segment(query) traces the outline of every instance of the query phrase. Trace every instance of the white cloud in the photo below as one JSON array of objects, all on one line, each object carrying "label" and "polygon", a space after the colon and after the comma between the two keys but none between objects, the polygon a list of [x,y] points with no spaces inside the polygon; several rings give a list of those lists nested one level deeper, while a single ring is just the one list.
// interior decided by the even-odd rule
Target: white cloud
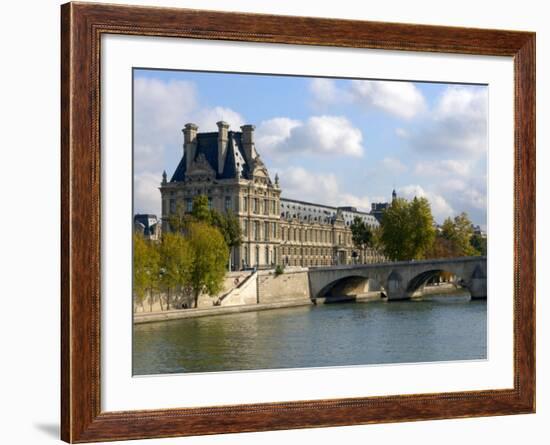
[{"label": "white cloud", "polygon": [[391,81],[377,81],[355,80],[351,82],[351,90],[356,101],[360,104],[368,108],[374,108],[404,119],[410,119],[425,111],[426,107],[426,103],[422,94],[414,84],[409,82]]},{"label": "white cloud", "polygon": [[416,175],[427,177],[439,176],[448,178],[453,176],[466,177],[471,173],[472,163],[468,161],[458,160],[439,160],[431,161],[425,160],[427,161],[420,161],[416,163],[414,171]]},{"label": "white cloud", "polygon": [[[135,116],[134,125],[136,148],[136,156],[141,155],[136,146],[154,148],[161,147],[180,150],[183,142],[182,129],[186,123],[191,122],[196,123],[201,131],[213,131],[217,129],[216,122],[220,120],[226,120],[231,127],[238,130],[240,125],[244,123],[243,117],[237,112],[231,109],[218,106],[210,107],[201,105],[199,95],[193,82],[173,80],[165,81],[157,79],[139,77],[134,80],[134,110]],[[136,165],[141,165],[141,160],[136,159]]]},{"label": "white cloud", "polygon": [[393,173],[398,174],[404,173],[404,172],[408,170],[407,166],[397,158],[385,157],[381,162],[382,166],[387,170]]},{"label": "white cloud", "polygon": [[201,131],[217,131],[218,129],[216,123],[222,120],[226,122],[230,125],[230,129],[237,131],[240,131],[240,126],[245,124],[244,118],[237,112],[228,108],[217,106],[212,108],[202,108],[196,113],[196,117],[194,123],[196,123]]},{"label": "white cloud", "polygon": [[457,86],[452,86],[447,88],[439,99],[432,113],[432,117],[428,124],[420,128],[410,139],[414,148],[420,151],[451,153],[457,156],[478,156],[486,153],[487,147],[487,93],[485,88],[476,88]]},{"label": "white cloud", "polygon": [[446,218],[455,214],[455,211],[443,196],[434,192],[425,190],[423,187],[417,184],[413,184],[398,188],[397,192],[398,196],[411,200],[415,197],[424,197],[430,202],[432,213],[437,222],[441,222]]},{"label": "white cloud", "polygon": [[412,82],[368,80],[352,80],[347,88],[339,88],[333,80],[321,78],[315,78],[310,83],[310,88],[315,104],[323,106],[345,103],[354,103],[366,109],[375,109],[403,119],[411,119],[426,110],[426,103],[424,97],[418,88]]},{"label": "white cloud", "polygon": [[134,213],[153,213],[160,217],[161,213],[161,203],[159,187],[162,179],[162,175],[161,172],[150,172],[146,171],[134,175]]},{"label": "white cloud", "polygon": [[409,133],[406,129],[402,128],[396,128],[395,131],[396,135],[400,137],[401,138],[405,139],[409,137]]},{"label": "white cloud", "polygon": [[270,152],[278,146],[283,144],[290,137],[292,129],[301,125],[300,121],[284,117],[279,117],[261,122],[256,131],[256,145],[261,153],[266,152]]},{"label": "white cloud", "polygon": [[266,152],[274,156],[290,154],[305,153],[316,155],[340,155],[358,157],[363,155],[362,136],[361,131],[353,126],[344,116],[311,116],[307,121],[303,122],[282,117],[271,119],[260,124],[257,131],[257,146],[260,153]]},{"label": "white cloud", "polygon": [[347,102],[353,98],[349,91],[337,87],[333,80],[324,78],[316,78],[310,81],[309,87],[314,99],[315,103],[319,105],[328,105],[336,103]]},{"label": "white cloud", "polygon": [[296,199],[321,204],[333,206],[353,206],[365,211],[370,210],[370,206],[371,200],[366,196],[356,196],[352,194],[341,191],[337,178],[334,174],[314,173],[300,167],[292,167],[276,170],[280,177],[281,187],[283,191],[283,197]]},{"label": "white cloud", "polygon": [[147,170],[155,170],[162,169],[164,165],[164,146],[162,145],[141,144],[136,142],[134,146],[134,170],[137,172],[141,172]]},{"label": "white cloud", "polygon": [[450,196],[463,209],[470,209],[470,212],[475,211],[481,211],[486,212],[487,201],[486,184],[486,177],[484,176],[479,178],[470,178],[466,180],[457,179],[446,181],[441,185],[441,189]]},{"label": "white cloud", "polygon": [[181,136],[181,129],[186,121],[186,117],[191,116],[198,106],[198,99],[196,90],[192,82],[182,81],[162,81],[157,79],[143,78],[139,77],[134,80],[134,119],[135,139],[137,144],[144,145],[156,145],[163,142],[178,140]]}]

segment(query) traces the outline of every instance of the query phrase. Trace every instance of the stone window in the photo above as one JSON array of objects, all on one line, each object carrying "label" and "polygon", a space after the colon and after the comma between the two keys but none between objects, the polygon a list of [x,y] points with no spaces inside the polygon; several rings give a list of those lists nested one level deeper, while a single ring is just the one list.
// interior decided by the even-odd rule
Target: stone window
[{"label": "stone window", "polygon": [[264,214],[267,215],[269,214],[269,202],[266,198],[264,201]]},{"label": "stone window", "polygon": [[265,246],[265,264],[268,265],[270,264],[270,254],[268,246]]},{"label": "stone window", "polygon": [[247,212],[248,210],[248,197],[244,196],[246,197],[243,197],[243,211]]},{"label": "stone window", "polygon": [[269,241],[269,222],[264,222],[264,239],[265,241]]},{"label": "stone window", "polygon": [[277,211],[277,207],[276,202],[274,199],[272,202],[272,212],[273,214],[277,214],[278,213]]},{"label": "stone window", "polygon": [[193,202],[191,198],[187,198],[186,201],[186,212],[191,212],[193,207]]},{"label": "stone window", "polygon": [[212,197],[209,196],[208,199],[208,208],[211,209],[212,209]]},{"label": "stone window", "polygon": [[272,229],[271,227],[272,238],[275,239],[277,238],[277,227],[275,222],[272,222]]},{"label": "stone window", "polygon": [[258,198],[254,198],[253,201],[253,212],[257,214],[259,211],[259,200]]},{"label": "stone window", "polygon": [[224,208],[226,212],[230,211],[232,208],[232,201],[231,196],[225,196],[225,201]]}]

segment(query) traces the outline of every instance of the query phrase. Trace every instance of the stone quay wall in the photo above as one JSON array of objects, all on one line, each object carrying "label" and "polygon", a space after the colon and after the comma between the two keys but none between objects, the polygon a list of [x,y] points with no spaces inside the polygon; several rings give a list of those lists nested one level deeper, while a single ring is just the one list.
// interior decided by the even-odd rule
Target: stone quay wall
[{"label": "stone quay wall", "polygon": [[287,267],[282,274],[276,275],[274,271],[262,271],[258,272],[258,303],[274,303],[292,301],[305,303],[310,302],[310,292],[308,274],[308,269],[299,267]]}]

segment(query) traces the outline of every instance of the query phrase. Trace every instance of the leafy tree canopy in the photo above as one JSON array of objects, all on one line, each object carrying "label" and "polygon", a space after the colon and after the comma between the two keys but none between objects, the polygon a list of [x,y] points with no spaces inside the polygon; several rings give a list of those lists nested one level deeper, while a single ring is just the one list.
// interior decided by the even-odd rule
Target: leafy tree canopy
[{"label": "leafy tree canopy", "polygon": [[431,211],[430,204],[426,198],[415,198],[411,201],[401,198],[396,198],[384,213],[381,224],[381,234],[380,239],[383,245],[384,252],[389,259],[393,260],[407,260],[424,258],[426,253],[431,247],[435,237],[434,220]]},{"label": "leafy tree canopy", "polygon": [[133,269],[134,293],[140,303],[144,300],[147,291],[151,292],[159,287],[160,257],[159,250],[155,244],[145,239],[140,233],[134,232],[133,237]]},{"label": "leafy tree canopy", "polygon": [[455,254],[455,256],[470,256],[478,254],[475,248],[471,244],[471,239],[474,233],[472,223],[468,216],[464,211],[453,219],[447,218],[442,225],[441,230],[441,237],[449,242],[452,250]]},{"label": "leafy tree canopy", "polygon": [[221,213],[215,210],[211,210],[211,217],[212,225],[220,230],[228,247],[231,248],[240,246],[242,242],[242,233],[241,226],[238,219],[234,213],[230,211],[223,213]]},{"label": "leafy tree canopy", "polygon": [[353,221],[350,227],[352,234],[352,240],[354,244],[357,248],[362,249],[372,246],[373,234],[371,230],[367,224],[360,218],[356,216]]},{"label": "leafy tree canopy", "polygon": [[218,229],[203,222],[193,222],[188,225],[188,242],[193,252],[194,260],[191,266],[189,284],[192,290],[195,302],[197,308],[198,298],[201,293],[207,293],[213,296],[220,291],[226,271],[226,263],[229,251],[224,239],[222,235]]}]

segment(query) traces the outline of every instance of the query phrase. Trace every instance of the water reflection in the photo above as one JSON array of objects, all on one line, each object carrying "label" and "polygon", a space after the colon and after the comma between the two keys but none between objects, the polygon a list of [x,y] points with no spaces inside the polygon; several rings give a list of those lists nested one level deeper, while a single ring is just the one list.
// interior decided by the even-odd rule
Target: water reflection
[{"label": "water reflection", "polygon": [[143,324],[134,326],[133,366],[135,375],[235,370],[264,369],[457,360],[486,359],[486,302],[446,297],[432,298],[428,301],[380,303],[354,303],[312,306]]}]

